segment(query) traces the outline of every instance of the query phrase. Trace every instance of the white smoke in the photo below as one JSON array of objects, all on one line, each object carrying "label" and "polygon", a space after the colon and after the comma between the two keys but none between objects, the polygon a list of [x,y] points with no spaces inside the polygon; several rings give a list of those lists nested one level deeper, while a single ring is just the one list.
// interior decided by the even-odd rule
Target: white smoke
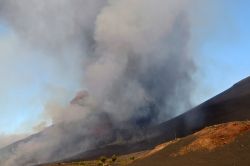
[{"label": "white smoke", "polygon": [[0,134],[0,148],[1,148],[10,144],[14,142],[24,138],[28,136],[25,134],[8,135],[4,134]]},{"label": "white smoke", "polygon": [[68,157],[98,145],[98,141],[104,141],[105,136],[109,137],[112,128],[118,128],[124,123],[136,127],[147,127],[168,119],[180,113],[190,107],[191,83],[191,76],[195,69],[194,58],[189,54],[190,24],[188,14],[192,0],[96,0],[45,0],[41,1],[33,0],[0,0],[0,15],[23,41],[27,45],[34,50],[39,50],[60,63],[51,70],[60,70],[62,75],[65,71],[70,80],[73,74],[82,85],[82,89],[86,90],[87,95],[65,107],[55,101],[59,95],[52,95],[53,99],[49,100],[46,106],[45,114],[53,119],[54,125],[46,131],[18,145],[14,153],[1,161],[6,165],[24,165],[52,161]]},{"label": "white smoke", "polygon": [[86,84],[91,95],[95,96],[99,103],[103,103],[102,108],[123,119],[127,116],[134,116],[135,110],[144,105],[147,100],[155,102],[160,108],[162,113],[172,114],[176,113],[176,104],[175,100],[180,104],[187,104],[188,100],[184,101],[180,103],[178,99],[180,95],[176,94],[184,82],[185,86],[181,91],[183,96],[189,95],[190,72],[192,72],[194,68],[192,57],[188,54],[189,26],[185,11],[189,1],[135,1],[131,0],[129,1],[109,1],[109,5],[102,9],[101,13],[97,17],[95,34],[96,48],[94,53],[98,56],[96,60],[88,66],[86,73]]}]

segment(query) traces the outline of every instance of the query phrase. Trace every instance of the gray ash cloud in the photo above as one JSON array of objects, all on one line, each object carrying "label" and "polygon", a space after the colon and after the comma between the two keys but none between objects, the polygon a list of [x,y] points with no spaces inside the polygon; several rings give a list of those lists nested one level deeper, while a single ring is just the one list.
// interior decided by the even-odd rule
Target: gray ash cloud
[{"label": "gray ash cloud", "polygon": [[188,13],[192,1],[188,0],[108,0],[45,0],[41,1],[31,0],[0,0],[0,16],[23,41],[25,45],[45,53],[60,62],[60,68],[64,69],[70,66],[70,70],[78,77],[84,90],[83,97],[80,92],[78,96],[67,108],[58,107],[52,102],[47,104],[45,112],[52,118],[54,125],[29,141],[20,143],[12,154],[1,161],[6,165],[24,165],[51,161],[61,159],[108,142],[114,141],[120,137],[112,132],[117,129],[141,128],[154,125],[175,116],[190,107],[190,97],[192,90],[192,75],[195,70],[194,58],[190,53],[190,23]]}]

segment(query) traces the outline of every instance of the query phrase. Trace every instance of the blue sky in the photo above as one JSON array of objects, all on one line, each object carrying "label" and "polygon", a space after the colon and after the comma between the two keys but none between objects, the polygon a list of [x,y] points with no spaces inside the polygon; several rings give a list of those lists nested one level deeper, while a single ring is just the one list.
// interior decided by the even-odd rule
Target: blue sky
[{"label": "blue sky", "polygon": [[[46,117],[43,117],[43,111],[48,101],[52,100],[56,102],[60,102],[67,103],[74,95],[79,88],[79,81],[70,73],[62,73],[59,62],[54,59],[50,56],[42,55],[36,50],[32,50],[21,43],[21,41],[6,24],[1,23],[0,26],[0,79],[1,77],[0,86],[0,134],[10,134],[14,133],[16,134],[25,132],[31,134],[33,126],[46,122],[50,123]],[[51,98],[53,96],[57,99]]]},{"label": "blue sky", "polygon": [[[250,75],[250,22],[249,20],[250,16],[250,12],[249,8],[250,4],[250,1],[246,0],[220,0],[217,7],[216,11],[211,11],[211,15],[217,15],[212,17],[217,19],[212,27],[202,29],[204,30],[197,29],[193,29],[193,34],[196,35],[194,40],[197,40],[196,47],[197,51],[196,53],[198,58],[197,62],[198,66],[198,70],[195,77],[201,81],[198,87],[197,94],[194,95],[194,103],[198,103],[204,101],[228,88],[238,81]],[[197,31],[201,33],[197,35]]]},{"label": "blue sky", "polygon": [[[44,79],[42,74],[38,79],[37,73],[41,73],[38,67],[29,66],[34,59],[30,59],[27,55],[25,49],[20,48],[18,42],[16,42],[15,37],[7,26],[3,24],[0,24],[0,47],[1,53],[0,58],[1,62],[0,71],[0,75],[1,79],[0,84],[0,89],[1,93],[0,98],[0,111],[1,115],[0,120],[0,133],[6,133],[19,132],[20,129],[24,127],[25,123],[28,119],[37,120],[39,113],[44,109],[40,100],[35,98],[38,94],[42,94],[41,91],[40,84],[42,84]],[[18,55],[15,54],[18,52]],[[31,67],[29,68],[27,66]]]},{"label": "blue sky", "polygon": [[[204,12],[205,18],[211,14],[211,20],[206,20],[209,22],[215,22],[211,25],[207,24],[192,29],[192,34],[194,45],[194,53],[197,58],[197,70],[194,76],[194,80],[199,80],[196,91],[194,92],[192,100],[194,104],[198,104],[204,101],[228,88],[238,81],[250,75],[250,12],[249,8],[250,4],[250,0],[217,0],[218,6],[212,11],[208,11],[212,8],[205,9],[200,13]],[[28,55],[26,48],[20,48],[19,43],[15,41],[16,37],[8,26],[1,22],[0,25],[0,51],[2,55],[0,55],[1,60],[0,75],[1,79],[0,86],[0,111],[1,115],[0,120],[0,133],[20,133],[24,131],[31,131],[33,125],[42,120],[41,115],[44,108],[44,104],[48,98],[49,94],[43,94],[45,86],[60,82],[62,87],[66,88],[68,96],[63,101],[68,101],[79,87],[78,83],[74,83],[74,78],[70,83],[56,72],[51,74],[50,69],[54,64],[52,59],[35,59]],[[9,73],[6,69],[11,66],[17,73]],[[12,49],[19,52],[20,55],[14,55]],[[35,61],[39,61],[39,66]],[[200,19],[203,18],[201,13]],[[38,54],[34,52],[32,54]],[[11,58],[16,60],[10,60]]]}]

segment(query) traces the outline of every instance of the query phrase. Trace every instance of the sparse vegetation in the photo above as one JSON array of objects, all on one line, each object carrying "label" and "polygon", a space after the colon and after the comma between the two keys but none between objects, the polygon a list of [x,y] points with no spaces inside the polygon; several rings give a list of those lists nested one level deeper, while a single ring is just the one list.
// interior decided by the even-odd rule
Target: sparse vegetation
[{"label": "sparse vegetation", "polygon": [[104,163],[106,162],[107,158],[108,157],[102,156],[101,155],[100,160],[103,164]]},{"label": "sparse vegetation", "polygon": [[103,166],[103,162],[101,161],[99,161],[97,165],[99,166]]},{"label": "sparse vegetation", "polygon": [[111,158],[112,162],[115,162],[117,160],[117,156],[115,155],[114,154]]},{"label": "sparse vegetation", "polygon": [[82,161],[77,164],[80,166],[84,166],[86,164],[84,163],[86,162]]},{"label": "sparse vegetation", "polygon": [[135,160],[135,158],[136,157],[132,156],[131,155],[130,160]]},{"label": "sparse vegetation", "polygon": [[[95,160],[90,160],[80,161],[69,163],[62,163],[47,165],[45,166],[58,166],[59,164],[67,166],[126,166],[132,163],[138,159],[139,158],[146,155],[150,151],[141,151],[143,152],[138,152],[130,154],[118,156],[116,155],[115,154],[108,158],[109,157],[102,156],[98,158]],[[105,158],[105,162],[103,162],[104,160]],[[102,158],[102,162],[101,160]]]}]

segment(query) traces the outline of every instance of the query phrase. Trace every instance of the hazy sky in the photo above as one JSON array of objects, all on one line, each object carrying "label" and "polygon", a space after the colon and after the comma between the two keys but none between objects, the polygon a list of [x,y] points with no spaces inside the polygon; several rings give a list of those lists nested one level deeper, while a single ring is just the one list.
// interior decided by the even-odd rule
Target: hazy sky
[{"label": "hazy sky", "polygon": [[[198,104],[226,89],[236,82],[250,75],[250,9],[249,11],[250,1],[246,0],[220,0],[215,12],[210,9],[200,9],[200,15],[196,18],[204,16],[208,22],[215,22],[211,25],[210,23],[201,25],[196,28],[192,29],[192,38],[194,54],[198,54],[197,63],[198,67],[193,79],[200,80],[199,84],[193,96],[193,103]],[[60,84],[66,95],[62,95],[61,102],[66,102],[70,100],[79,89],[78,81],[73,76],[71,80],[65,80],[63,76],[55,71],[51,73],[50,66],[57,65],[53,60],[44,58],[40,59],[29,54],[38,54],[40,53],[25,47],[19,47],[22,40],[18,38],[6,24],[0,20],[0,112],[0,134],[17,133],[27,132],[32,130],[32,125],[38,124],[43,121],[41,114],[44,108],[44,103],[50,95],[42,92],[44,92],[45,85],[51,86]],[[51,88],[53,92],[57,90],[46,86],[46,88]]]}]

